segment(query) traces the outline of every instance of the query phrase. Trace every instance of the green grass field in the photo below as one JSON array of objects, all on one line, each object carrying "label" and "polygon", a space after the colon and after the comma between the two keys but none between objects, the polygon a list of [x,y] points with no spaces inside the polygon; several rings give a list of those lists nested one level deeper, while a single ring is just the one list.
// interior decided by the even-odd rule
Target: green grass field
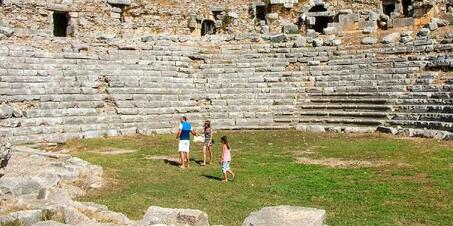
[{"label": "green grass field", "polygon": [[[138,136],[118,138],[107,138],[70,141],[61,148],[70,148],[76,156],[102,166],[105,172],[106,185],[103,189],[91,192],[80,200],[106,204],[112,210],[123,212],[133,219],[141,219],[148,206],[153,205],[172,208],[193,208],[208,212],[211,224],[240,225],[248,214],[265,206],[282,205],[293,205],[326,209],[328,216],[327,221],[328,225],[450,225],[453,221],[453,142],[441,141],[429,139],[413,139],[376,134],[317,134],[292,131],[259,131],[255,132],[218,132],[215,136],[216,143],[214,149],[215,160],[213,165],[201,167],[195,162],[201,159],[200,144],[192,144],[191,151],[193,160],[191,169],[180,170],[176,165],[160,160],[150,160],[149,157],[162,156],[177,158],[177,144],[172,135]],[[224,134],[228,135],[232,148],[233,161],[231,165],[237,176],[236,182],[222,183],[219,180],[221,173],[218,161],[220,153],[219,137]],[[353,164],[344,164],[341,168],[329,166],[333,163],[347,162],[347,160],[360,160],[372,164],[359,167]],[[111,148],[137,150],[137,152],[115,155],[99,154]],[[301,157],[312,161],[330,159],[328,163],[321,165],[301,164],[296,160]]]}]

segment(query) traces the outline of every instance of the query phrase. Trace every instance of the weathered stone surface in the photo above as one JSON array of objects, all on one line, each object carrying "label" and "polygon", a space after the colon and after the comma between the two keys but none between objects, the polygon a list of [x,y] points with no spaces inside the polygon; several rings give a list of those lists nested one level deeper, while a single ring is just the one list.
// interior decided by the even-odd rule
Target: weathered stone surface
[{"label": "weathered stone surface", "polygon": [[299,27],[297,25],[293,24],[285,24],[287,25],[283,25],[283,33],[288,34],[298,34],[299,32]]},{"label": "weathered stone surface", "polygon": [[19,211],[11,213],[10,212],[10,216],[12,216],[12,218],[21,222],[25,225],[31,225],[37,223],[41,220],[42,211],[40,210],[26,210],[22,211]]},{"label": "weathered stone surface", "polygon": [[384,44],[388,44],[397,42],[400,37],[400,33],[398,32],[395,32],[391,33],[385,36],[382,41]]},{"label": "weathered stone surface", "polygon": [[154,206],[148,207],[148,209],[143,219],[139,224],[141,226],[145,226],[159,224],[163,224],[180,226],[184,225],[199,226],[205,226],[209,225],[208,218],[207,214],[203,212],[198,210],[188,209],[173,209],[163,208]]},{"label": "weathered stone surface", "polygon": [[2,34],[6,36],[7,37],[11,37],[13,35],[14,31],[14,30],[8,27],[2,26],[0,24],[0,34]]},{"label": "weathered stone surface", "polygon": [[12,154],[11,145],[10,143],[5,141],[1,138],[0,139],[0,169],[4,168],[7,166]]},{"label": "weathered stone surface", "polygon": [[326,211],[319,209],[301,207],[289,206],[276,206],[274,207],[266,207],[258,211],[251,213],[244,221],[242,225],[245,226],[278,226],[287,225],[310,226],[323,226],[326,216]]},{"label": "weathered stone surface", "polygon": [[49,221],[44,221],[31,225],[34,226],[64,226],[69,224],[66,224],[58,222],[51,220]]},{"label": "weathered stone surface", "polygon": [[321,47],[324,43],[323,39],[321,38],[317,38],[313,39],[313,46],[316,47]]},{"label": "weathered stone surface", "polygon": [[13,108],[8,105],[4,104],[1,104],[0,107],[0,119],[5,119],[10,118],[12,117],[14,112]]},{"label": "weathered stone surface", "polygon": [[270,39],[272,42],[276,42],[277,43],[286,41],[286,36],[283,34],[274,34],[276,35],[272,35],[271,34]]},{"label": "weathered stone surface", "polygon": [[423,37],[429,36],[430,32],[430,29],[428,28],[422,28],[418,33],[417,35]]},{"label": "weathered stone surface", "polygon": [[107,2],[111,4],[122,5],[129,5],[131,4],[131,0],[107,0]]},{"label": "weathered stone surface", "polygon": [[307,46],[307,41],[306,37],[298,37],[294,42],[294,47],[298,48]]},{"label": "weathered stone surface", "polygon": [[376,44],[378,41],[378,39],[374,37],[366,37],[362,39],[361,43],[365,45],[369,45]]}]

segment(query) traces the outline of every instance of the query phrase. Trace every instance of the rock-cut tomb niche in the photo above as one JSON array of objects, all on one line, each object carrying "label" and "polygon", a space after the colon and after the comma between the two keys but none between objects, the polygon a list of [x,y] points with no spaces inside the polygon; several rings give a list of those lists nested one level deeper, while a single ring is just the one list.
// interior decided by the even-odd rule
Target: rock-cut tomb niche
[{"label": "rock-cut tomb niche", "polygon": [[208,35],[212,35],[215,34],[215,22],[212,20],[204,20],[202,23],[201,32],[202,36]]},{"label": "rock-cut tomb niche", "polygon": [[54,13],[53,11],[53,32],[54,36],[59,37],[67,37],[68,33],[69,21],[69,13],[67,12],[59,12],[55,11]]},{"label": "rock-cut tomb niche", "polygon": [[314,17],[315,18],[315,22],[314,25],[311,26],[311,29],[315,30],[317,32],[323,32],[323,29],[328,27],[328,23],[331,22],[331,18],[332,19],[328,14],[324,14],[321,12],[326,12],[328,11],[325,7],[324,5],[316,5],[311,8],[310,8],[308,12],[312,13],[316,13]]}]

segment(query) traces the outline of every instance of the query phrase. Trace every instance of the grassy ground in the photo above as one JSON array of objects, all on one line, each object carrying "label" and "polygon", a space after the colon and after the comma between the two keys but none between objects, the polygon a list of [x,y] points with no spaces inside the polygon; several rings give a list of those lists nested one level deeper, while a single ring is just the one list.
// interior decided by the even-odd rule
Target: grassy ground
[{"label": "grassy ground", "polygon": [[[382,135],[324,134],[303,133],[295,131],[261,131],[257,132],[219,132],[214,138],[218,142],[220,134],[227,134],[231,142],[233,159],[232,168],[237,174],[237,181],[223,184],[218,180],[221,175],[218,159],[220,154],[220,144],[215,144],[215,164],[201,167],[194,161],[191,169],[181,170],[176,166],[160,160],[148,160],[149,156],[162,156],[177,157],[177,145],[173,135],[139,136],[122,138],[109,138],[81,140],[68,142],[64,147],[74,150],[74,154],[93,163],[104,167],[108,184],[101,190],[92,192],[81,200],[95,202],[107,205],[111,209],[125,213],[131,218],[140,219],[149,205],[176,208],[193,208],[208,212],[211,224],[239,225],[248,214],[265,206],[280,205],[294,205],[326,209],[328,216],[327,221],[328,225],[450,225],[453,221],[453,142],[424,139],[412,139]],[[377,166],[365,168],[349,166],[345,168],[335,168],[327,166],[301,164],[296,161],[297,157],[316,159],[328,158],[339,161],[348,160],[365,160],[376,164]],[[96,150],[104,150],[109,147],[138,150],[138,152],[118,155],[100,155]],[[201,147],[197,144],[192,146],[192,153],[195,160],[199,160]]]}]

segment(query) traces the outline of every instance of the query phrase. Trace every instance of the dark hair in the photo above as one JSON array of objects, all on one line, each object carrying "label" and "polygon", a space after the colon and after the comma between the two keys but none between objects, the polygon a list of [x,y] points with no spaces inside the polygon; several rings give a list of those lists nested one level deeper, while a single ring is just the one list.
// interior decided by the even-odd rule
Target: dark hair
[{"label": "dark hair", "polygon": [[182,116],[182,119],[185,121],[187,121],[187,117],[186,116]]},{"label": "dark hair", "polygon": [[204,124],[204,125],[205,131],[206,129],[211,127],[211,124],[209,120],[206,120]]},{"label": "dark hair", "polygon": [[227,148],[230,149],[230,147],[228,143],[228,140],[226,136],[222,136],[221,138],[221,142],[226,145],[227,145]]}]

